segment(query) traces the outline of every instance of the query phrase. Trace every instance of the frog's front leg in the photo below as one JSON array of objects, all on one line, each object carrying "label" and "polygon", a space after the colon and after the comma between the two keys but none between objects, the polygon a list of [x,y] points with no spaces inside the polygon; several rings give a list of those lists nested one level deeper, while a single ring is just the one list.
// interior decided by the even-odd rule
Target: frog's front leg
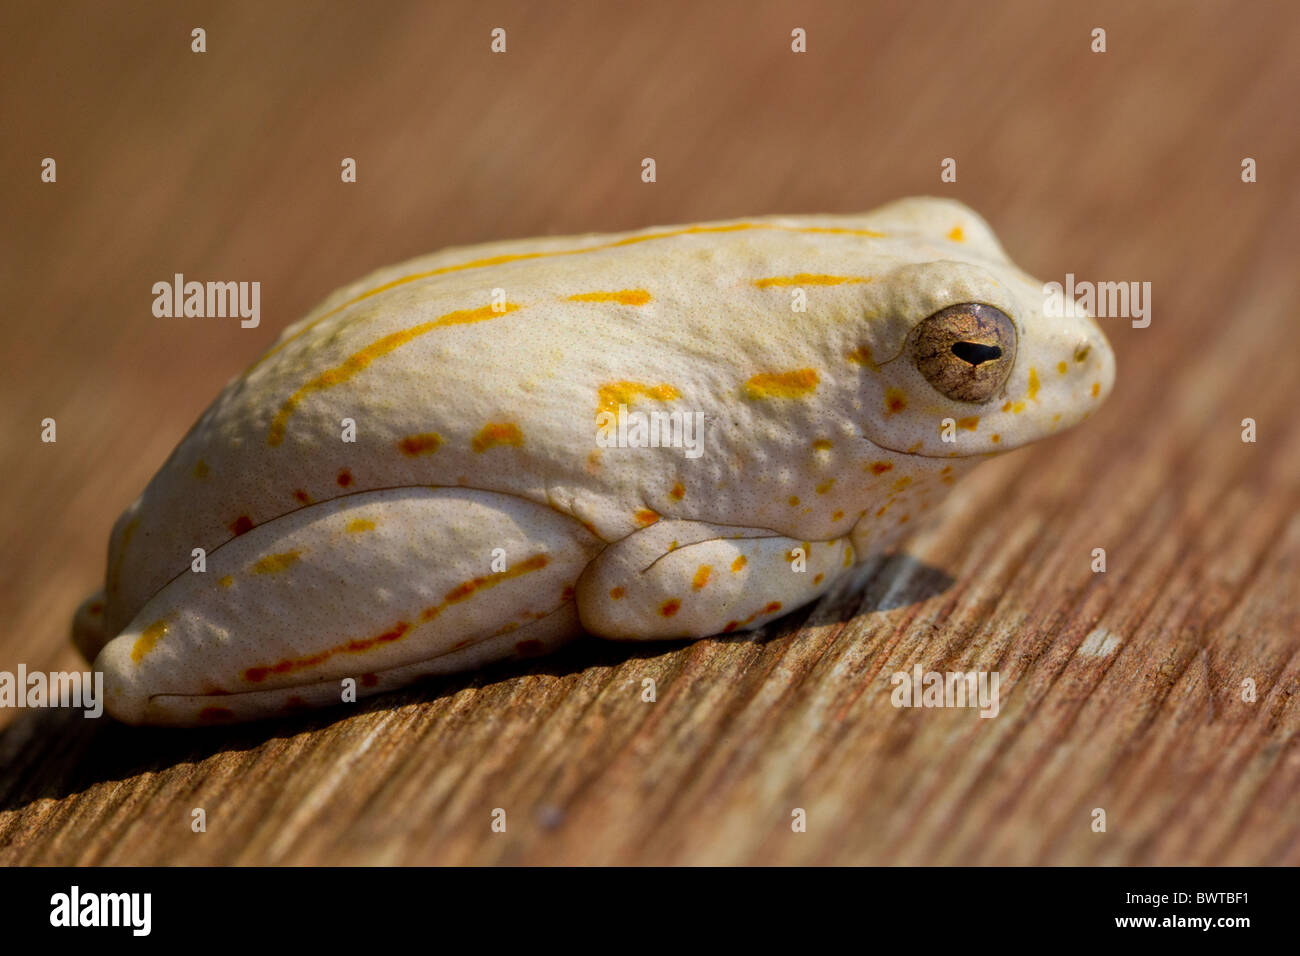
[{"label": "frog's front leg", "polygon": [[426,674],[471,670],[498,659],[539,654],[581,633],[573,600],[575,581],[603,544],[569,516],[514,496],[464,489],[414,487],[359,493],[313,505],[264,523],[210,551],[202,574],[186,569],[149,600],[124,630],[99,651],[94,666],[105,674],[105,705],[111,714],[129,723],[185,724],[259,718],[295,708],[340,703],[345,677],[354,679],[357,696],[393,689]]},{"label": "frog's front leg", "polygon": [[854,561],[853,546],[847,538],[824,541],[800,541],[762,529],[739,528],[688,521],[660,521],[609,546],[584,571],[577,584],[578,613],[586,631],[607,639],[630,640],[694,637],[755,628],[822,595]]}]

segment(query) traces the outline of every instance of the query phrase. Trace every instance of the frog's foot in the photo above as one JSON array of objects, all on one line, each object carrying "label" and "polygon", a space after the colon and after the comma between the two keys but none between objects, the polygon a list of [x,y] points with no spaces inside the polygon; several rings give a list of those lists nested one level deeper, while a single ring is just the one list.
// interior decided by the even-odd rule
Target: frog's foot
[{"label": "frog's foot", "polygon": [[828,541],[799,541],[761,529],[746,529],[687,521],[661,521],[608,547],[583,573],[577,585],[578,611],[584,628],[597,636],[619,640],[657,639],[700,636],[755,628],[822,595],[854,561],[853,546],[846,537]]},{"label": "frog's foot", "polygon": [[75,647],[87,661],[93,661],[108,640],[105,628],[105,598],[103,590],[99,589],[81,603],[74,616],[72,624],[72,641]]},{"label": "frog's foot", "polygon": [[206,573],[183,572],[150,599],[120,635],[107,643],[94,662],[105,675],[106,709],[125,722],[181,725],[265,717],[291,709],[340,702],[352,677],[357,697],[395,688],[425,675],[477,668],[494,660],[543,653],[580,633],[573,601],[575,580],[603,544],[570,517],[516,497],[464,489],[399,488],[346,496],[296,511],[258,526],[209,553]]}]

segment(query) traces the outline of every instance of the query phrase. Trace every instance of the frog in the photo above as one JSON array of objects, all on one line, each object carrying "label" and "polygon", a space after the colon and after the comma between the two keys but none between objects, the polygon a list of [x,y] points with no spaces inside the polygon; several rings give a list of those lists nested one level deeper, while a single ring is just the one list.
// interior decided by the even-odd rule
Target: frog
[{"label": "frog", "polygon": [[[72,640],[103,676],[106,711],[125,723],[190,726],[273,717],[396,689],[419,679],[547,654],[584,635],[614,641],[693,639],[753,631],[823,596],[862,564],[895,548],[978,462],[1074,427],[1098,409],[1115,382],[1114,352],[1095,319],[1014,265],[981,215],[954,199],[913,196],[861,214],[783,215],[455,247],[379,270],[329,295],[222,390],[111,529],[104,585],[75,611]],[[700,425],[694,452],[682,438],[690,422]],[[644,441],[646,422],[660,428],[659,441]]]}]

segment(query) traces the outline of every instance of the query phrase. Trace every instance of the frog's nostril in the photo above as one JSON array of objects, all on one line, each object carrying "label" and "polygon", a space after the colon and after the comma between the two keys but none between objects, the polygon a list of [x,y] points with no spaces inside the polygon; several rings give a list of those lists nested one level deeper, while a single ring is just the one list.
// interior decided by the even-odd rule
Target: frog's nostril
[{"label": "frog's nostril", "polygon": [[1002,357],[1002,349],[996,345],[988,345],[966,341],[958,341],[951,346],[951,351],[955,356],[971,365],[977,366],[985,362],[997,360]]}]

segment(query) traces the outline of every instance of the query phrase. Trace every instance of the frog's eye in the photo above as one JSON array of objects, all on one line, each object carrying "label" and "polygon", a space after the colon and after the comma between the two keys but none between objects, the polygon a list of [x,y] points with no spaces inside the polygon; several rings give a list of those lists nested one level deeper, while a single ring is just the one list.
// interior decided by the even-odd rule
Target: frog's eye
[{"label": "frog's eye", "polygon": [[922,321],[912,332],[912,354],[917,368],[930,384],[947,398],[966,403],[985,403],[1004,385],[1014,363],[1016,350],[1016,331],[1013,321],[997,308],[981,303],[964,303],[945,308]]}]

